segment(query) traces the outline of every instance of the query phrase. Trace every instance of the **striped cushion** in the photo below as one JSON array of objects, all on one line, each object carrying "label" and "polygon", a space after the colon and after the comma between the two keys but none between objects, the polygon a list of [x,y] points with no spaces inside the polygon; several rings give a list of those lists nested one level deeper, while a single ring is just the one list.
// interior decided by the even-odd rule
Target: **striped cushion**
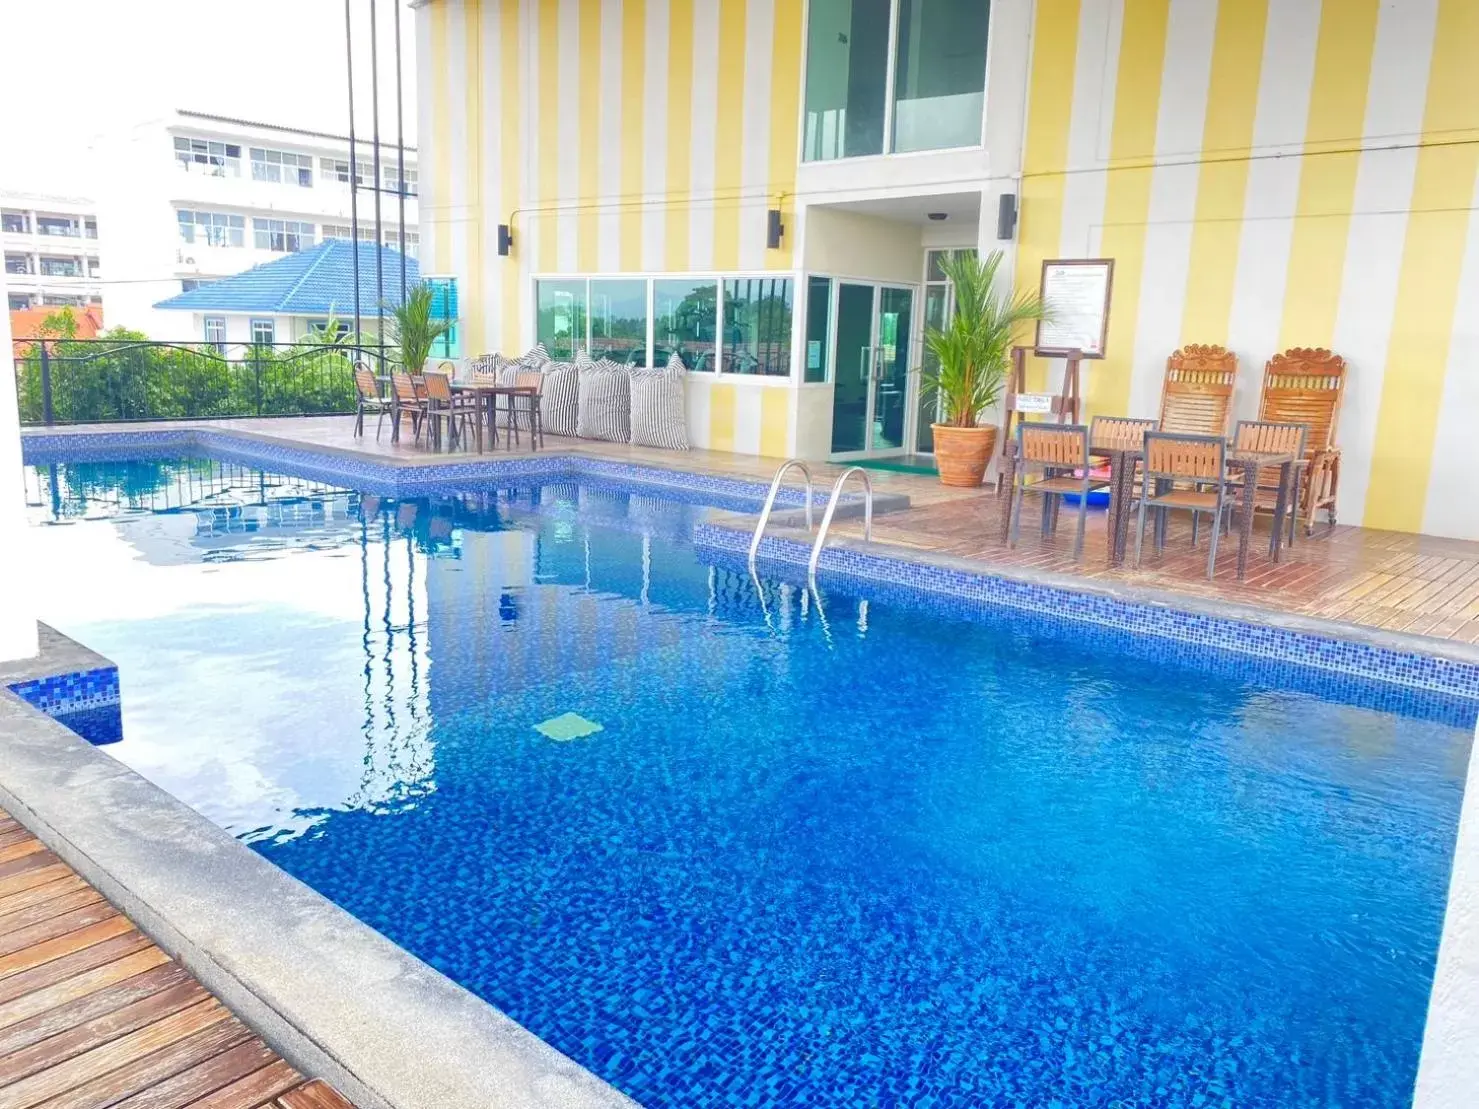
[{"label": "striped cushion", "polygon": [[544,379],[540,402],[541,423],[545,432],[556,435],[576,436],[578,426],[579,372],[572,363],[547,362],[543,367]]},{"label": "striped cushion", "polygon": [[590,355],[586,348],[582,347],[577,349],[574,359],[574,364],[578,366],[585,366],[594,365],[595,361]]},{"label": "striped cushion", "polygon": [[550,357],[547,349],[542,342],[537,342],[532,348],[517,360],[525,367],[531,369],[540,367],[550,362]]},{"label": "striped cushion", "polygon": [[598,364],[579,366],[579,385],[577,433],[581,438],[624,443],[630,440],[630,377],[624,366],[602,359]]},{"label": "striped cushion", "polygon": [[666,369],[635,369],[631,371],[631,444],[675,450],[688,450],[690,446],[687,434],[684,389],[687,376],[681,362],[674,355]]}]

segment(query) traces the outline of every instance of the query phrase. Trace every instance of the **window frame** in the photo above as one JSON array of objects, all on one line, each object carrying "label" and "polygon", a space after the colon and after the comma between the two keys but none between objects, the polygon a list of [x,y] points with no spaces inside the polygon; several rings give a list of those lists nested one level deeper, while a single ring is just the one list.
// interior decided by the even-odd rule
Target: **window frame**
[{"label": "window frame", "polygon": [[[261,147],[249,146],[248,150],[251,180],[272,184],[281,184],[304,188],[313,188],[315,184],[314,173],[315,158],[311,155],[274,147]],[[276,177],[268,176],[269,167],[275,167]],[[291,177],[286,173],[289,169],[297,171]],[[263,167],[261,176],[258,175],[258,166]],[[302,178],[305,170],[307,174],[307,181]]]},{"label": "window frame", "polygon": [[[313,248],[316,244],[317,227],[312,221],[285,220],[272,217],[254,217],[252,219],[253,249],[280,254],[294,253]],[[296,236],[299,242],[296,247],[287,245],[291,236]],[[273,246],[274,236],[281,236],[282,247]],[[260,236],[265,236],[267,245],[263,245]]]},{"label": "window frame", "polygon": [[[584,349],[590,350],[591,322],[589,282],[593,280],[643,280],[647,288],[647,357],[650,362],[655,346],[655,282],[662,280],[686,280],[716,283],[715,340],[714,370],[696,370],[685,366],[686,373],[699,379],[741,381],[761,387],[795,387],[800,386],[797,327],[804,314],[796,302],[804,271],[793,269],[741,269],[737,270],[599,272],[580,273],[560,272],[537,272],[529,276],[526,291],[526,320],[529,324],[528,333],[537,340],[538,282],[585,282],[587,311]],[[786,374],[769,375],[726,372],[722,367],[724,355],[725,287],[727,282],[745,280],[783,280],[791,282],[791,319],[789,339],[789,366]]]},{"label": "window frame", "polygon": [[798,166],[817,166],[844,163],[857,163],[872,158],[911,158],[966,151],[984,150],[986,146],[986,132],[989,108],[990,52],[997,25],[988,0],[987,33],[983,56],[984,60],[981,119],[976,142],[964,145],[897,152],[893,151],[895,103],[897,96],[897,50],[901,0],[890,0],[890,21],[886,62],[883,149],[878,153],[835,158],[810,160],[806,159],[806,91],[809,67],[807,46],[810,40],[811,4],[807,3],[802,32],[801,68],[799,115],[797,121],[796,161]]},{"label": "window frame", "polygon": [[[205,315],[202,321],[204,343],[222,353],[223,353],[227,340],[227,324],[226,317],[218,315]],[[219,338],[212,338],[213,327],[219,328]]]},{"label": "window frame", "polygon": [[[249,329],[250,341],[253,346],[270,346],[275,344],[275,320],[270,318],[252,317],[249,321]],[[258,332],[265,328],[267,338],[259,338]]]},{"label": "window frame", "polygon": [[[223,249],[239,249],[245,247],[245,216],[239,214],[210,209],[176,208],[177,230],[181,242],[194,246],[205,246]],[[236,233],[240,233],[240,241],[233,241]],[[180,219],[185,215],[191,216],[189,220]],[[187,228],[190,232],[188,238],[185,233]]]}]

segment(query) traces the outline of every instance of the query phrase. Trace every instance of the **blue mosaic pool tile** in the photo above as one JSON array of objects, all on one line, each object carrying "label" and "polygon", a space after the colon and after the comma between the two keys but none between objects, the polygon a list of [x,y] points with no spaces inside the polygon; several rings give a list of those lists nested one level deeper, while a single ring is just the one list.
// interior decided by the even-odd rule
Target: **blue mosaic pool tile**
[{"label": "blue mosaic pool tile", "polygon": [[[818,565],[822,582],[830,584],[836,576],[895,585],[949,598],[962,614],[983,604],[1054,619],[1083,628],[1101,628],[1178,644],[1178,653],[1205,647],[1281,666],[1295,665],[1479,701],[1479,664],[1433,655],[1404,652],[1368,643],[1179,610],[1168,606],[1128,601],[1095,593],[958,570],[841,547],[828,547]],[[733,528],[700,523],[693,537],[698,547],[733,553],[748,551],[749,535]],[[811,553],[806,545],[770,535],[759,552],[767,562],[804,566]]]},{"label": "blue mosaic pool tile", "polygon": [[13,683],[7,688],[32,706],[66,726],[83,738],[97,745],[115,742],[122,738],[120,686],[117,667],[109,666]]}]

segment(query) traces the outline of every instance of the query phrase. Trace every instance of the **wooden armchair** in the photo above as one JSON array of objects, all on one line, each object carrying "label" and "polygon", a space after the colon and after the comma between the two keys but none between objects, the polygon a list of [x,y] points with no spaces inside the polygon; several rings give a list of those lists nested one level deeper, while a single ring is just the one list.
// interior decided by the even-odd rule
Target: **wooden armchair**
[{"label": "wooden armchair", "polygon": [[1218,345],[1189,344],[1174,352],[1167,360],[1158,430],[1171,434],[1198,435],[1223,437],[1227,435],[1237,374],[1237,359],[1234,353]]},{"label": "wooden armchair", "polygon": [[1347,369],[1344,359],[1326,349],[1296,348],[1274,356],[1266,365],[1260,405],[1260,422],[1302,424],[1309,430],[1306,439],[1306,460],[1298,504],[1298,517],[1304,521],[1307,535],[1313,532],[1316,513],[1324,507],[1331,527],[1336,523],[1336,503],[1340,466],[1340,451],[1334,440]]}]

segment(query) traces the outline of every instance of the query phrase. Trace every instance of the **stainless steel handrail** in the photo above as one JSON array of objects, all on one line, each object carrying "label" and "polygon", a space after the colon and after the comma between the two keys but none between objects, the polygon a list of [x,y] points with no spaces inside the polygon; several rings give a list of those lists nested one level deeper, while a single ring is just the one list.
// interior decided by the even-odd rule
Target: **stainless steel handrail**
[{"label": "stainless steel handrail", "polygon": [[814,589],[817,568],[826,537],[844,486],[850,476],[857,473],[862,479],[865,493],[863,541],[871,541],[871,527],[873,512],[873,492],[870,478],[866,470],[858,466],[853,466],[844,471],[834,483],[810,557],[808,568],[808,582]]},{"label": "stainless steel handrail", "polygon": [[813,481],[811,473],[805,462],[797,458],[791,458],[782,463],[775,473],[750,545],[748,559],[749,568],[754,574],[760,544],[783,479],[787,471],[793,467],[800,469],[806,481],[805,510],[806,527],[809,533],[813,525]]}]

